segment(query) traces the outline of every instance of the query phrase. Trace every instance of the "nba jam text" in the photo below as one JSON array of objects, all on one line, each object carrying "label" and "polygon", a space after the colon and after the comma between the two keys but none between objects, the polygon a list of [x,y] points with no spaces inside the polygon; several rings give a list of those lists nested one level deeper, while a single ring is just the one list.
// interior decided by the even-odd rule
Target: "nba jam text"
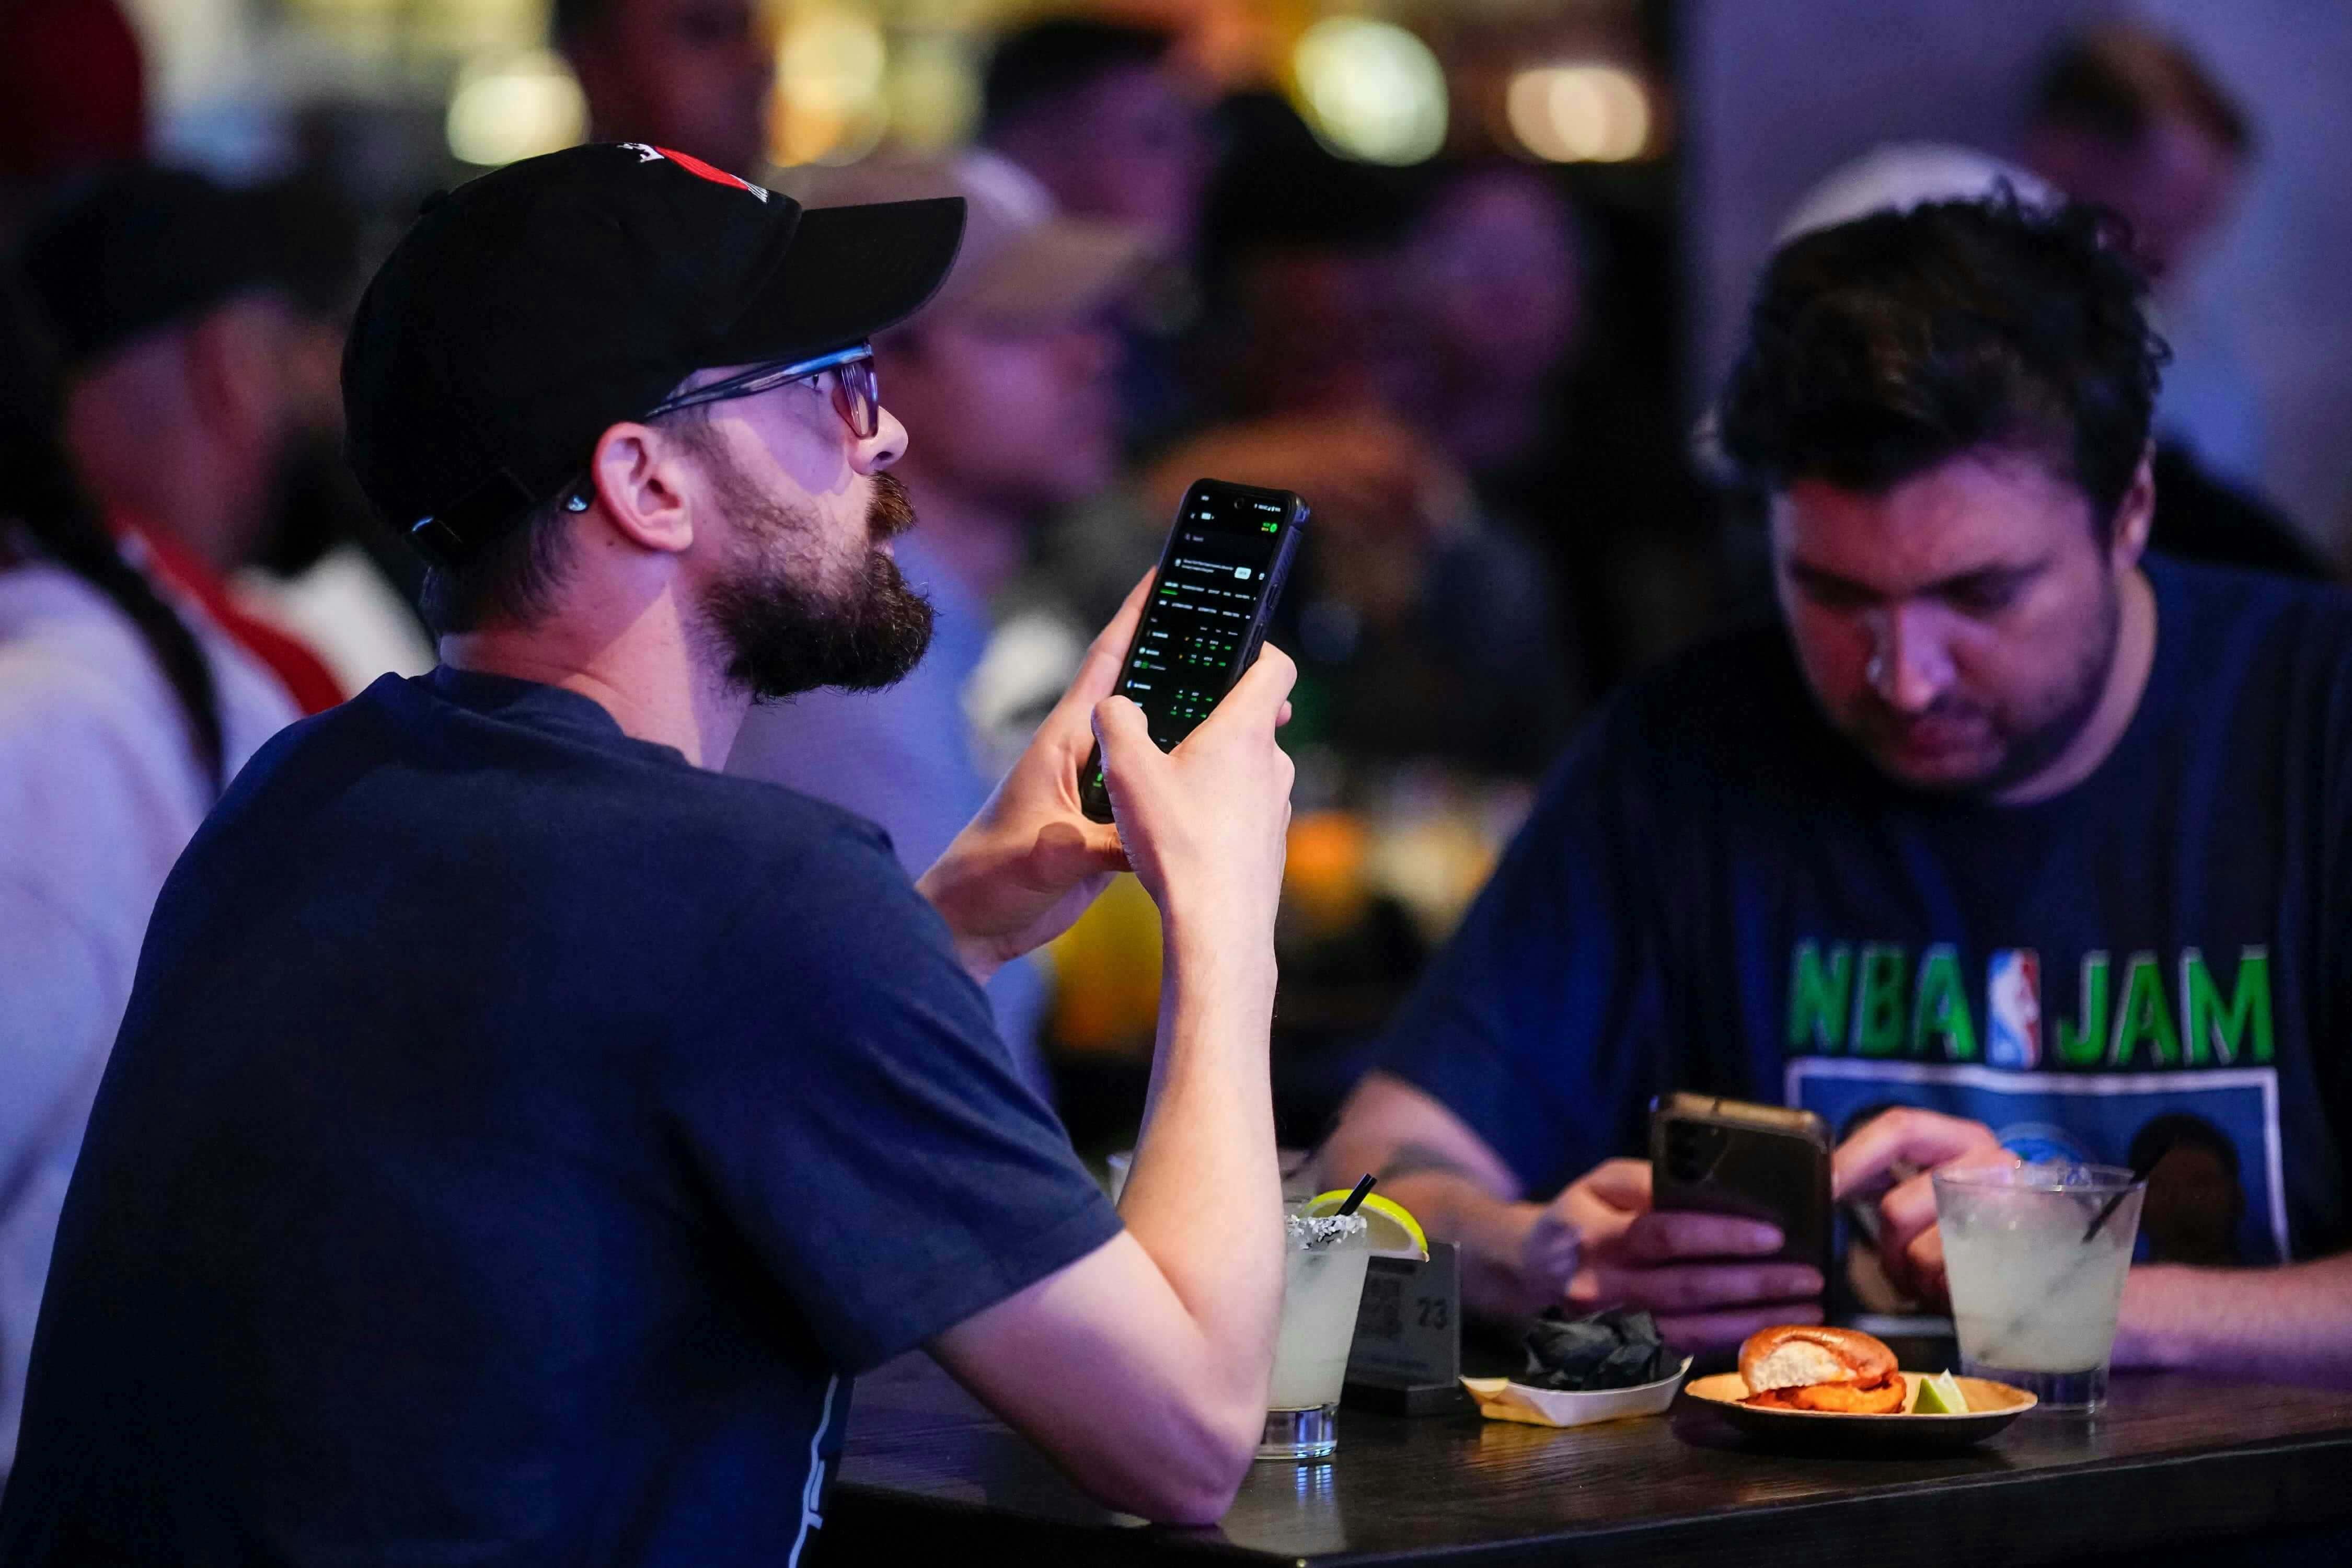
[{"label": "nba jam text", "polygon": [[2075,1017],[2056,1019],[2044,1046],[2042,963],[2034,949],[1993,951],[1984,970],[1982,1027],[1960,952],[1951,944],[1933,944],[1916,955],[1902,943],[1796,942],[1790,969],[1786,1044],[1790,1052],[1969,1062],[2024,1070],[2042,1067],[2108,1069],[2270,1064],[2274,1055],[2270,958],[2265,947],[2245,946],[2230,962],[2186,947],[2169,963],[2154,952],[2087,952],[2080,960]]}]

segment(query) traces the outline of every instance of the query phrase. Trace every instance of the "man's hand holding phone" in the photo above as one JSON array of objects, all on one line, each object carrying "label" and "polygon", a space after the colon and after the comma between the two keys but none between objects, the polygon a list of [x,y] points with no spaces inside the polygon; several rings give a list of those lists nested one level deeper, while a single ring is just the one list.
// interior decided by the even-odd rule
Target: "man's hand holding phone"
[{"label": "man's hand holding phone", "polygon": [[[1109,698],[1153,587],[1148,574],[1088,650],[1066,691],[987,803],[917,884],[946,920],[966,968],[983,981],[1005,963],[1059,936],[1130,861],[1163,911],[1171,888],[1186,904],[1218,905],[1222,878],[1243,889],[1238,915],[1265,902],[1264,926],[1271,931],[1271,899],[1278,893],[1292,766],[1271,734],[1287,717],[1296,666],[1272,647],[1174,756],[1158,752],[1133,702]],[[1082,809],[1079,770],[1097,744],[1098,719],[1118,736],[1118,757],[1106,735],[1103,754],[1116,800],[1132,800],[1118,826],[1093,821]],[[1267,823],[1273,823],[1271,884],[1265,866]],[[1127,752],[1137,731],[1150,759]]]},{"label": "man's hand holding phone", "polygon": [[1755,1331],[1771,1324],[1820,1321],[1823,1277],[1811,1266],[1773,1259],[1784,1244],[1780,1230],[1768,1223],[1725,1215],[1652,1208],[1652,1165],[1643,1160],[1614,1158],[1572,1184],[1544,1209],[1527,1237],[1523,1267],[1530,1293],[1581,1313],[1619,1306],[1650,1310],[1669,1345],[1686,1353],[1735,1347]]},{"label": "man's hand holding phone", "polygon": [[1132,868],[1159,908],[1171,932],[1186,926],[1217,945],[1262,952],[1270,967],[1272,931],[1286,847],[1294,764],[1276,742],[1276,731],[1287,720],[1297,666],[1281,649],[1269,646],[1202,722],[1170,752],[1163,753],[1152,738],[1143,710],[1124,697],[1107,697],[1094,706],[1093,721],[1118,832]]},{"label": "man's hand holding phone", "polygon": [[1147,574],[1088,649],[1067,689],[982,808],[917,884],[946,920],[966,968],[983,982],[1001,965],[1054,939],[1076,920],[1129,860],[1116,827],[1091,820],[1081,807],[1076,775],[1094,745],[1092,710],[1110,693],[1151,591],[1153,577]]},{"label": "man's hand holding phone", "polygon": [[[1762,1326],[1821,1321],[1822,1276],[1810,1266],[1772,1259],[1784,1239],[1772,1225],[1728,1215],[1653,1209],[1650,1163],[1622,1158],[1607,1162],[1569,1187],[1545,1209],[1527,1238],[1523,1267],[1530,1293],[1581,1312],[1622,1305],[1653,1311],[1668,1343],[1686,1352],[1733,1347]],[[2008,1158],[1992,1131],[1979,1123],[1918,1109],[1898,1108],[1874,1118],[1836,1150],[1831,1167],[1836,1201],[1873,1201],[1878,1214],[1880,1249],[1891,1279],[1910,1294],[1934,1300],[1943,1295],[1943,1258],[1930,1177],[1935,1170],[1998,1162]]]},{"label": "man's hand holding phone", "polygon": [[[1221,703],[1257,658],[1309,513],[1297,494],[1202,479],[1188,488],[1164,549],[1152,591],[1113,690],[1141,707],[1150,732],[1162,750],[1171,750]],[[1078,792],[1083,808],[1097,822],[1111,822],[1114,812],[1097,753],[1081,770]]]},{"label": "man's hand holding phone", "polygon": [[1882,1112],[1859,1128],[1834,1152],[1832,1186],[1837,1202],[1875,1202],[1879,1251],[1890,1282],[1913,1299],[1939,1302],[1946,1294],[1943,1252],[1931,1180],[1934,1171],[2005,1162],[2009,1156],[1991,1130],[1980,1123],[1916,1108],[1899,1107]]}]

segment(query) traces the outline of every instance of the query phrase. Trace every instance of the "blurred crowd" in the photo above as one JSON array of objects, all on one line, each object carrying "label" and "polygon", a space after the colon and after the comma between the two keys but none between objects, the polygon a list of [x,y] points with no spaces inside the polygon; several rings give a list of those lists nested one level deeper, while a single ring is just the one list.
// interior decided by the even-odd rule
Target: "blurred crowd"
[{"label": "blurred crowd", "polygon": [[[763,163],[772,67],[747,0],[556,0],[553,35],[586,92],[593,138],[664,147],[823,205],[953,194],[970,205],[965,250],[934,305],[875,344],[882,397],[914,434],[900,473],[920,521],[898,559],[938,612],[931,654],[909,679],[882,693],[820,692],[756,712],[728,766],[835,801],[884,825],[909,872],[920,871],[973,815],[1159,546],[1184,485],[1203,475],[1300,491],[1314,516],[1273,636],[1301,668],[1286,743],[1299,763],[1276,1047],[1278,1103],[1291,1142],[1308,1142],[1352,1082],[1366,1047],[1477,888],[1561,747],[1625,680],[1699,636],[1769,607],[1752,497],[1720,486],[1709,431],[1684,418],[1654,297],[1661,259],[1542,166],[1496,160],[1381,169],[1336,157],[1275,94],[1213,95],[1161,33],[1099,19],[1046,19],[1002,39],[987,69],[978,141],[957,155],[780,172]],[[137,39],[110,0],[45,0],[15,7],[0,110],[0,232],[12,260],[0,330],[0,1357],[21,1358],[66,1178],[164,873],[247,757],[285,723],[434,661],[409,552],[369,513],[340,460],[341,341],[393,225],[314,169],[252,188],[149,163]],[[2260,148],[2243,116],[2191,58],[2159,37],[2116,29],[2069,45],[2041,79],[2021,167],[1960,148],[1893,147],[1824,177],[1783,236],[1943,195],[2054,187],[2121,213],[2158,283],[2158,324],[2178,352],[2158,415],[2156,547],[2315,578],[2333,567],[2250,486],[2252,399],[2178,290]],[[1045,960],[1010,964],[990,986],[1002,1032],[1084,1142],[1121,1137],[1151,1034],[1159,943],[1147,901],[1115,891]],[[0,1363],[0,1395],[21,1391],[21,1367]]]}]

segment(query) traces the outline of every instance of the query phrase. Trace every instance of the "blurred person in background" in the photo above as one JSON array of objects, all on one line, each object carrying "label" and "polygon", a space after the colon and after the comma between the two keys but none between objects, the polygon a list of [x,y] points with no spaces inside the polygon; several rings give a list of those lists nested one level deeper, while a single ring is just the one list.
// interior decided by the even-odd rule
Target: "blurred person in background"
[{"label": "blurred person in background", "polygon": [[[1016,167],[989,153],[972,153],[952,162],[869,163],[817,182],[805,195],[817,207],[960,195],[968,210],[964,244],[939,297],[919,318],[876,341],[876,374],[910,429],[921,431],[897,467],[920,522],[895,545],[899,571],[933,605],[933,638],[921,663],[898,683],[878,692],[823,689],[751,710],[728,763],[730,773],[772,781],[835,804],[881,825],[911,875],[930,865],[982,805],[1011,757],[1018,757],[1042,710],[1005,745],[978,732],[973,686],[997,620],[992,606],[1027,562],[1039,520],[1108,486],[1116,475],[1115,341],[1105,316],[1142,256],[1140,236],[1123,226],[1056,216],[1051,197]],[[1036,1038],[1048,984],[1042,955],[1027,955],[1001,968],[986,988],[1000,1032],[1032,1087],[1051,1092]],[[1048,706],[1067,680],[1083,641],[1072,637],[1064,658],[1038,675]]]},{"label": "blurred person in background", "polygon": [[302,323],[289,300],[280,259],[263,212],[247,195],[228,191],[194,173],[138,166],[112,173],[73,195],[29,235],[19,264],[27,288],[66,366],[66,437],[78,468],[124,543],[268,666],[305,712],[338,702],[346,689],[306,643],[236,601],[228,579],[253,559],[273,523],[281,487],[322,412],[305,396]]},{"label": "blurred person in background", "polygon": [[357,692],[383,673],[422,674],[435,663],[433,646],[416,605],[423,576],[413,552],[374,517],[344,459],[339,360],[362,282],[361,218],[352,200],[323,174],[299,174],[256,188],[249,198],[269,238],[290,326],[287,367],[293,405],[301,411],[270,483],[269,520],[247,564],[231,580],[236,594],[316,650],[345,692]]},{"label": "blurred person in background", "polygon": [[1583,337],[1588,310],[1587,239],[1572,209],[1548,173],[1524,165],[1499,163],[1449,167],[1433,174],[1404,247],[1405,293],[1427,345],[1426,380],[1416,401],[1423,420],[1472,475],[1506,472],[1527,463],[1552,432],[1547,401],[1551,384]]},{"label": "blurred person in background", "polygon": [[1176,58],[1174,36],[1150,26],[1062,16],[1013,29],[998,41],[983,76],[980,142],[1029,172],[1070,216],[1121,223],[1139,234],[1152,259],[1124,294],[1116,319],[1122,342],[1118,388],[1122,441],[1130,451],[1159,442],[1191,416],[1181,346],[1199,318],[1199,298],[1192,272],[1212,153],[1205,86],[1190,77]]},{"label": "blurred person in background", "polygon": [[0,0],[0,252],[14,252],[24,226],[59,184],[79,174],[142,158],[147,153],[148,125],[144,55],[137,34],[116,0]]},{"label": "blurred person in background", "polygon": [[276,679],[207,617],[201,605],[143,574],[119,551],[98,508],[76,478],[62,438],[60,398],[25,305],[13,287],[0,291],[0,1480],[10,1468],[35,1321],[59,1211],[91,1101],[123,1013],[150,912],[168,871],[224,786],[265,740],[299,715]]},{"label": "blurred person in background", "polygon": [[1423,347],[1402,271],[1401,247],[1413,209],[1410,182],[1394,172],[1347,163],[1323,150],[1286,106],[1252,105],[1209,204],[1202,268],[1210,310],[1204,371],[1222,417],[1175,444],[1151,464],[1141,481],[1148,517],[1166,519],[1191,479],[1204,475],[1298,490],[1316,513],[1276,619],[1299,654],[1302,694],[1297,744],[1322,742],[1341,759],[1376,768],[1419,762],[1475,774],[1532,777],[1550,758],[1580,699],[1566,667],[1543,563],[1529,544],[1484,511],[1465,468],[1413,415]]},{"label": "blurred person in background", "polygon": [[2119,22],[2082,34],[2047,60],[2033,89],[2023,161],[2033,172],[2066,195],[2108,207],[2124,218],[2154,280],[2153,321],[2173,353],[2156,420],[2158,511],[2155,547],[2187,558],[2211,559],[2315,577],[2334,576],[2323,554],[2263,494],[2264,444],[2260,389],[2222,321],[2195,289],[2197,264],[2231,215],[2256,148],[2244,110],[2186,46],[2140,26]]},{"label": "blurred person in background", "polygon": [[1722,569],[1708,502],[1679,444],[1669,389],[1645,374],[1638,350],[1618,340],[1620,279],[1598,254],[1592,232],[1549,171],[1502,162],[1437,165],[1428,172],[1402,250],[1403,292],[1421,355],[1410,405],[1471,479],[1483,508],[1549,554],[1572,678],[1580,692],[1594,698],[1713,626],[1721,611]]},{"label": "blurred person in background", "polygon": [[2076,199],[2109,207],[2129,224],[2132,244],[2161,290],[2178,287],[2230,212],[2254,144],[2243,111],[2189,49],[2171,39],[2132,25],[2118,23],[2071,40],[2046,63],[2035,89],[2026,146],[2026,163],[2041,176]]},{"label": "blurred person in background", "polygon": [[[1401,280],[1399,246],[1413,211],[1409,180],[1326,153],[1280,100],[1251,96],[1226,105],[1233,151],[1208,203],[1201,262],[1209,314],[1197,343],[1197,405],[1214,411],[1112,493],[1052,531],[1040,569],[1092,615],[1154,561],[1184,488],[1202,476],[1297,490],[1314,510],[1272,634],[1299,660],[1298,716],[1287,735],[1303,778],[1282,927],[1283,1019],[1275,1054],[1277,1118],[1297,1142],[1312,1139],[1361,1070],[1360,1055],[1489,864],[1496,824],[1514,820],[1580,699],[1558,640],[1542,557],[1484,512],[1465,469],[1412,414],[1424,345]],[[1077,963],[1056,1016],[1069,1061],[1116,1037],[1149,1028],[1149,994],[1115,994]],[[1106,924],[1076,933],[1132,955],[1137,941]],[[1066,1079],[1074,1126],[1083,1117],[1079,1074]]]},{"label": "blurred person in background", "polygon": [[1156,255],[1182,260],[1192,252],[1211,165],[1206,111],[1201,89],[1172,59],[1173,36],[1150,27],[1081,17],[1055,17],[1008,33],[996,45],[984,75],[980,142],[1029,171],[1070,216],[1114,220],[1133,228]]},{"label": "blurred person in background", "polygon": [[[2227,1212],[2235,1258],[2268,1268],[2136,1267],[2125,1289],[2116,1364],[2352,1385],[2352,1201],[2344,1153],[2352,1136],[2352,890],[2338,847],[2352,802],[2352,597],[2333,587],[2146,555],[2156,496],[2147,438],[2163,354],[2139,308],[2145,283],[2112,220],[2077,205],[2049,212],[2006,198],[1883,212],[1796,237],[1773,258],[1719,413],[1724,448],[1767,491],[1780,621],[1712,641],[1632,686],[1573,747],[1503,865],[1397,1022],[1383,1068],[1360,1086],[1326,1152],[1327,1170],[1370,1170],[1436,1234],[1462,1242],[1465,1300],[1488,1313],[1643,1307],[1685,1349],[1727,1349],[1766,1323],[1819,1321],[1824,1280],[1811,1266],[1776,1259],[1778,1231],[1728,1215],[1652,1211],[1644,1121],[1653,1096],[1677,1089],[1801,1106],[1850,1132],[1833,1160],[1838,1200],[1874,1208],[1885,1274],[1913,1300],[1944,1294],[1930,1172],[1938,1165],[2028,1157],[2168,1168],[2146,1198],[2149,1236],[2197,1239]],[[2189,1118],[2228,1138],[2228,1163],[2196,1156]]]},{"label": "blurred person in background", "polygon": [[743,178],[754,177],[767,164],[769,120],[776,57],[753,0],[553,0],[550,24],[554,44],[572,64],[586,100],[591,141],[635,141],[687,153]]}]

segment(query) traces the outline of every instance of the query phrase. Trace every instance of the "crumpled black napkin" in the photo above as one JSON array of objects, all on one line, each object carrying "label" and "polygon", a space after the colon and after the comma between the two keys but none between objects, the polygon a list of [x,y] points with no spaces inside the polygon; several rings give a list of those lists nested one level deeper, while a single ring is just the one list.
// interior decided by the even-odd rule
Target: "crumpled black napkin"
[{"label": "crumpled black napkin", "polygon": [[1551,1308],[1530,1326],[1524,1340],[1529,1355],[1526,1370],[1516,1381],[1529,1386],[1554,1390],[1589,1392],[1637,1386],[1664,1377],[1677,1362],[1668,1352],[1650,1312],[1616,1309],[1571,1320]]}]

